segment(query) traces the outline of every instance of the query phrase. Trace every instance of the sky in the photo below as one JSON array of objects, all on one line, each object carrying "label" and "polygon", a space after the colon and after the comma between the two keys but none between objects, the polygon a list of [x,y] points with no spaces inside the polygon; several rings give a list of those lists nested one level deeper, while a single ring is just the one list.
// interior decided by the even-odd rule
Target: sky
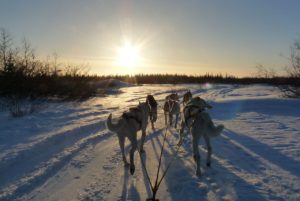
[{"label": "sky", "polygon": [[[300,37],[300,0],[191,0],[187,1],[179,0],[76,0],[0,0],[0,26],[10,32],[16,44],[25,37],[35,49],[38,56],[43,57],[56,53],[61,61],[68,63],[89,64],[91,74],[125,74],[148,73],[172,73],[194,75],[199,75],[207,73],[219,73],[233,75],[242,77],[254,75],[257,71],[256,66],[261,65],[276,70],[279,74],[287,64],[291,44]],[[136,49],[138,56],[133,66],[124,65],[120,63],[120,48],[124,47],[125,43]]]}]

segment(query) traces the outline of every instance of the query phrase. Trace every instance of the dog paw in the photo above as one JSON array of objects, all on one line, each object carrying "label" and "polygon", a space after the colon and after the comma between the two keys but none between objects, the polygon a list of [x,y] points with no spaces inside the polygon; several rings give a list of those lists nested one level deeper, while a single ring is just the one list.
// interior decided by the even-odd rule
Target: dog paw
[{"label": "dog paw", "polygon": [[201,171],[196,171],[196,173],[197,177],[201,177]]},{"label": "dog paw", "polygon": [[144,149],[140,149],[140,153],[145,153],[145,150]]},{"label": "dog paw", "polygon": [[131,175],[133,175],[135,171],[135,166],[133,165],[131,166],[130,167],[130,171]]},{"label": "dog paw", "polygon": [[193,155],[193,158],[196,163],[198,163],[199,158],[200,159],[199,155]]}]

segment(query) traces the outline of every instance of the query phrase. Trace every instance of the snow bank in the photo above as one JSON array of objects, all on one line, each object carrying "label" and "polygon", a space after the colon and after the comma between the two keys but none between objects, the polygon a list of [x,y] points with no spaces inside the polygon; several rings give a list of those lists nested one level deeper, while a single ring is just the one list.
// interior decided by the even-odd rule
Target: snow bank
[{"label": "snow bank", "polygon": [[110,88],[120,88],[134,86],[133,84],[127,83],[119,80],[113,79],[106,79],[108,80],[104,80],[93,82],[92,84],[98,87],[99,88],[103,89]]}]

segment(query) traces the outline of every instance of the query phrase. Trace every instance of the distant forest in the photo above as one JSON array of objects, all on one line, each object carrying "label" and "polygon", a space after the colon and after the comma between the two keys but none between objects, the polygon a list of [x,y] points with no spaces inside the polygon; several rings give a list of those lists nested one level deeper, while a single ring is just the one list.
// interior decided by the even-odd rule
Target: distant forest
[{"label": "distant forest", "polygon": [[[92,76],[87,74],[37,74],[29,76],[21,72],[6,72],[2,70],[0,73],[0,96],[12,96],[36,98],[43,97],[52,97],[50,96],[66,99],[84,99],[96,95],[99,91],[99,86],[104,87],[98,84],[100,81],[114,79],[134,84],[201,84],[205,83],[234,84],[268,84],[278,86],[283,85],[288,85],[298,87],[300,86],[300,78],[292,77],[273,77],[269,78],[255,77],[251,77],[239,78],[231,76],[213,75],[194,76],[171,74],[150,74],[128,75]],[[106,87],[114,87],[112,81],[112,84],[104,86]]]},{"label": "distant forest", "polygon": [[277,76],[271,77],[246,77],[240,78],[232,76],[224,75],[226,76],[220,75],[209,74],[193,76],[189,75],[173,74],[138,74],[136,75],[120,75],[98,76],[88,76],[92,79],[99,80],[114,79],[130,83],[137,84],[196,84],[210,83],[229,84],[260,84],[283,85],[291,85],[300,86],[300,79],[295,77],[286,77],[282,76],[282,77]]}]

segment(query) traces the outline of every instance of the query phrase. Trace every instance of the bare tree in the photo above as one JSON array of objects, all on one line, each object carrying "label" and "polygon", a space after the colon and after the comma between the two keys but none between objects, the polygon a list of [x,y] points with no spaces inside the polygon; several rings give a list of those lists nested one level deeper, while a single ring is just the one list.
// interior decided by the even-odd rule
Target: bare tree
[{"label": "bare tree", "polygon": [[286,71],[288,74],[289,78],[293,79],[294,80],[294,84],[282,87],[282,91],[284,92],[287,97],[298,98],[300,98],[300,39],[298,39],[292,44],[291,48],[291,52],[289,58],[288,56],[289,61],[289,65],[290,66],[286,67]]},{"label": "bare tree", "polygon": [[9,56],[12,56],[12,38],[10,34],[3,28],[0,28],[0,69],[4,70],[8,62]]},{"label": "bare tree", "polygon": [[267,68],[262,65],[263,64],[259,64],[256,66],[257,72],[257,73],[256,77],[261,78],[274,78],[276,76],[276,72],[275,70],[271,68]]},{"label": "bare tree", "polygon": [[35,58],[34,54],[34,50],[31,46],[31,45],[27,39],[25,38],[23,38],[22,41],[22,45],[21,49],[22,53],[22,63],[27,69],[32,60],[33,59]]},{"label": "bare tree", "polygon": [[77,77],[80,76],[86,76],[88,74],[89,70],[88,64],[77,65],[73,64],[73,65],[70,64],[65,67],[64,72],[65,76]]},{"label": "bare tree", "polygon": [[24,69],[23,70],[24,75],[29,76],[33,76],[36,74],[37,70],[35,51],[33,47],[31,45],[29,41],[25,38],[23,38],[21,42],[22,45],[20,49],[20,53],[19,66]]},{"label": "bare tree", "polygon": [[295,41],[291,47],[291,53],[289,58],[290,64],[290,65],[287,69],[287,71],[290,77],[300,78],[300,39],[296,41]]}]

